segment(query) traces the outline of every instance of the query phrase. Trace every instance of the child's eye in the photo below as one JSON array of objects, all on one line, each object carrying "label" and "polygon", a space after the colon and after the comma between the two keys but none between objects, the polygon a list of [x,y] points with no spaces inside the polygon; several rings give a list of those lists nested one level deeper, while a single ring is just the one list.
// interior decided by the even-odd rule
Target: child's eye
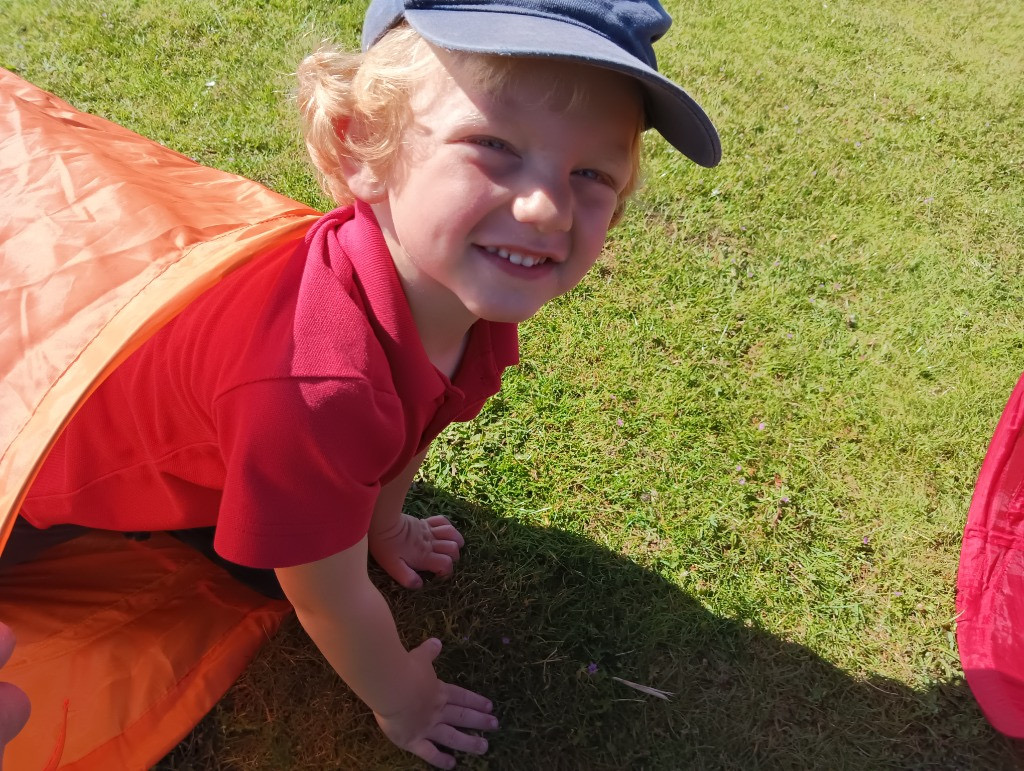
[{"label": "child's eye", "polygon": [[498,138],[484,136],[486,137],[476,137],[470,140],[471,142],[480,146],[492,149],[508,151],[512,149],[508,143]]},{"label": "child's eye", "polygon": [[574,174],[589,180],[600,182],[614,188],[616,187],[615,181],[607,174],[601,171],[594,169],[578,169]]}]

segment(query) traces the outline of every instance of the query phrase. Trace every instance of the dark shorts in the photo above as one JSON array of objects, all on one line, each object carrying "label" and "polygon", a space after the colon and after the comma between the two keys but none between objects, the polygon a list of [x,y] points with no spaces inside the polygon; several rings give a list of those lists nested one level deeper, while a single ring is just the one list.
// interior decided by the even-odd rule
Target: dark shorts
[{"label": "dark shorts", "polygon": [[0,570],[35,559],[43,551],[72,539],[89,531],[90,529],[75,525],[59,525],[44,529],[37,529],[20,516],[15,519],[13,529],[6,545],[0,555]]},{"label": "dark shorts", "polygon": [[[74,525],[57,525],[44,529],[37,529],[20,516],[15,519],[14,527],[7,543],[0,555],[0,570],[34,559],[44,551],[88,532],[90,528]],[[274,599],[285,599],[273,570],[252,568],[232,563],[216,553],[213,547],[214,527],[196,529],[169,531],[170,535],[201,553],[210,560],[227,571],[237,580],[267,597]],[[126,532],[124,537],[143,541],[149,537],[149,532]]]}]

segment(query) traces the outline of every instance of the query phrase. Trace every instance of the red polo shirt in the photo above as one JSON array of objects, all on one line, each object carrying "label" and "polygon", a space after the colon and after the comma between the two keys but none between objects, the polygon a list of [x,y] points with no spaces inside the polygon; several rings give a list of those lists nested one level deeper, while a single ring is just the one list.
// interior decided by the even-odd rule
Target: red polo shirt
[{"label": "red polo shirt", "polygon": [[29,493],[21,513],[38,528],[65,522],[113,530],[170,530],[216,525],[215,548],[225,559],[255,567],[286,567],[323,558],[355,544],[366,532],[380,486],[395,477],[451,421],[472,419],[500,386],[501,371],[519,360],[516,325],[480,321],[472,328],[461,366],[452,381],[430,364],[383,238],[369,207],[361,204],[333,211],[314,224],[303,241],[261,256],[204,294],[121,365],[86,402],[59,439]]}]

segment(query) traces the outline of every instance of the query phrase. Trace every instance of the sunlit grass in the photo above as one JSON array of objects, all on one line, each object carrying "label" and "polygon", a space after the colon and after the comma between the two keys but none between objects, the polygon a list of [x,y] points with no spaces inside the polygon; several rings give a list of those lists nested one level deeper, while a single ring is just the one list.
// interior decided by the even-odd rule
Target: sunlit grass
[{"label": "sunlit grass", "polygon": [[[699,170],[653,136],[646,149],[647,183],[584,285],[522,326],[523,362],[477,422],[448,431],[428,458],[417,509],[450,512],[468,532],[467,554],[456,580],[413,596],[389,593],[410,642],[438,633],[445,641],[442,674],[495,698],[504,726],[479,768],[1008,767],[1012,751],[985,723],[963,684],[954,643],[954,590],[960,535],[977,470],[999,413],[1024,363],[1024,157],[1022,150],[1024,8],[1014,2],[690,1],[668,5],[679,23],[659,46],[663,68],[699,98],[721,129],[725,160],[716,170]],[[287,94],[297,59],[325,35],[355,42],[362,6],[315,2],[14,2],[0,8],[0,63],[77,105],[148,135],[206,164],[243,174],[314,206],[327,207],[306,166]],[[415,767],[382,740],[368,717],[293,626],[271,644],[242,681],[165,768]],[[610,679],[614,675],[677,693],[670,703],[643,696]]]}]

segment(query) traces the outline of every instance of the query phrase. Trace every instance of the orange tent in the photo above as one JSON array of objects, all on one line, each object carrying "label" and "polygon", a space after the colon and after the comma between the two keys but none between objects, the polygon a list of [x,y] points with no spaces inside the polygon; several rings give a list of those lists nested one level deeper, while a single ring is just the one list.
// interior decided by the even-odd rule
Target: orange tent
[{"label": "orange tent", "polygon": [[[246,179],[204,167],[164,147],[105,120],[87,114],[0,69],[0,538],[0,550],[7,540],[22,499],[53,442],[94,388],[126,357],[189,302],[239,265],[300,239],[320,214]],[[19,644],[2,677],[27,690],[34,710],[25,730],[8,748],[5,760],[14,769],[129,769],[149,767],[169,751],[220,698],[289,610],[287,603],[269,600],[241,585],[192,550],[165,536],[138,543],[116,534],[95,533],[51,549],[39,559],[0,572],[0,618],[14,629]]]}]

